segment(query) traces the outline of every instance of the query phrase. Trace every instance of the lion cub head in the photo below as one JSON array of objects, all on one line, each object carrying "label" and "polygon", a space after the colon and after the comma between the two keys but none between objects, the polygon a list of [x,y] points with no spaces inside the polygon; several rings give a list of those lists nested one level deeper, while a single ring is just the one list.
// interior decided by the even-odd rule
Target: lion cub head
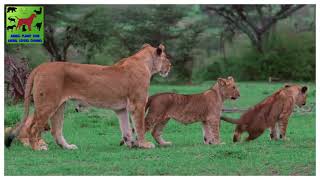
[{"label": "lion cub head", "polygon": [[230,76],[226,79],[222,78],[218,78],[217,82],[218,82],[220,89],[225,99],[230,99],[235,100],[240,97],[240,93],[233,78],[233,77]]},{"label": "lion cub head", "polygon": [[166,77],[170,71],[170,70],[172,66],[170,62],[168,57],[165,52],[165,46],[161,44],[156,48],[156,57],[153,62],[153,69],[155,69],[162,77]]},{"label": "lion cub head", "polygon": [[307,90],[308,90],[307,86],[291,85],[287,85],[289,84],[285,85],[285,89],[288,95],[293,97],[295,101],[295,104],[300,107],[304,106],[306,104],[307,94]]}]

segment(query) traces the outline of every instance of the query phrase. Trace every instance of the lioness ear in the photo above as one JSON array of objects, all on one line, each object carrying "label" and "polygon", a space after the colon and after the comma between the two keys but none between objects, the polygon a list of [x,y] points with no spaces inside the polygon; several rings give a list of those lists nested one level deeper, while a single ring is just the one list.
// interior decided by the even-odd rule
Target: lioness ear
[{"label": "lioness ear", "polygon": [[226,84],[226,80],[222,78],[218,78],[218,80],[217,80],[219,85],[221,86],[225,86]]},{"label": "lioness ear", "polygon": [[159,57],[162,53],[162,50],[159,46],[156,51],[156,52]]},{"label": "lioness ear", "polygon": [[292,86],[289,84],[285,84],[284,87],[287,88]]},{"label": "lioness ear", "polygon": [[301,90],[302,93],[305,93],[306,92],[308,88],[305,86],[303,86]]}]

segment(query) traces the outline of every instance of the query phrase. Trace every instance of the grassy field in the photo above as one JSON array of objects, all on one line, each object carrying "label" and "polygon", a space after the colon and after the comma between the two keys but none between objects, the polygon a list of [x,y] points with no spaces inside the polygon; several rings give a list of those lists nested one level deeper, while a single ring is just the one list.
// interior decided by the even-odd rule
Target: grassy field
[{"label": "grassy field", "polygon": [[[315,147],[316,135],[315,128],[315,109],[310,113],[294,113],[290,118],[287,135],[291,139],[285,142],[281,141],[269,141],[268,130],[258,139],[248,143],[232,143],[233,125],[223,122],[221,126],[221,140],[226,143],[222,145],[203,145],[202,140],[202,129],[199,123],[186,126],[170,121],[164,132],[164,139],[174,142],[171,147],[158,147],[149,150],[139,149],[131,149],[118,145],[121,137],[117,119],[113,111],[92,108],[80,113],[74,112],[74,103],[69,102],[65,114],[64,134],[69,143],[76,144],[79,149],[72,151],[63,150],[55,144],[50,133],[44,135],[49,145],[49,151],[33,151],[16,142],[9,150],[5,148],[5,175],[315,175],[316,156]],[[247,108],[260,101],[283,85],[275,84],[243,82],[239,83],[241,98],[233,102],[227,101],[224,106],[231,107]],[[201,92],[211,86],[213,82],[207,82],[199,85],[189,86],[157,85],[151,85],[150,94],[162,92],[196,93]],[[23,114],[22,104],[15,106],[5,106],[5,124],[9,125],[18,120]],[[309,88],[308,104],[315,104],[315,84],[308,84]],[[238,113],[228,113],[227,116],[234,117],[240,117]],[[148,132],[147,140],[154,141]]]}]

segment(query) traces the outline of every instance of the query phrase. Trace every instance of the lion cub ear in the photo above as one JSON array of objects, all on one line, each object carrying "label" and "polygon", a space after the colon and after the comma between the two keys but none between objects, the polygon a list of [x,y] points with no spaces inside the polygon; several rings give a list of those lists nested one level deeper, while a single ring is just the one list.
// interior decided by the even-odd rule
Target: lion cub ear
[{"label": "lion cub ear", "polygon": [[234,79],[231,75],[230,77],[229,75],[228,80],[233,81],[234,81]]},{"label": "lion cub ear", "polygon": [[162,53],[162,49],[158,47],[156,51],[156,52],[159,57]]},{"label": "lion cub ear", "polygon": [[218,80],[217,81],[220,86],[225,86],[226,84],[226,80],[222,78],[218,78]]},{"label": "lion cub ear", "polygon": [[303,86],[301,89],[302,94],[303,93],[306,93],[307,89],[308,90],[307,86]]},{"label": "lion cub ear", "polygon": [[163,52],[165,49],[165,47],[162,43],[161,45],[160,43],[159,48],[162,49]]},{"label": "lion cub ear", "polygon": [[164,45],[160,44],[157,48],[156,52],[159,57],[165,49]]},{"label": "lion cub ear", "polygon": [[151,47],[151,45],[147,43],[146,43],[142,45],[141,49],[145,48],[146,47]]}]

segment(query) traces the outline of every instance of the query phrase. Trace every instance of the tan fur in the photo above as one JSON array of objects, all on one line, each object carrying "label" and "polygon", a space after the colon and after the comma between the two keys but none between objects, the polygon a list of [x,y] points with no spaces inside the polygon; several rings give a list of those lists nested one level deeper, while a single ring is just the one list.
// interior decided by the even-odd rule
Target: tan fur
[{"label": "tan fur", "polygon": [[272,95],[268,97],[264,100],[258,104],[251,108],[241,116],[239,120],[234,120],[230,118],[225,117],[221,117],[221,119],[229,122],[237,124],[234,134],[233,142],[239,141],[242,133],[246,131],[250,134],[249,135],[246,140],[248,141],[253,140],[260,136],[264,131],[265,129],[270,128],[270,138],[274,140],[278,140],[279,136],[277,129],[279,125],[280,131],[280,138],[286,140],[286,131],[288,123],[288,119],[293,111],[295,105],[301,106],[305,105],[306,101],[306,95],[307,87],[302,87],[298,85],[285,85],[285,87],[281,88]]},{"label": "tan fur", "polygon": [[220,125],[220,114],[223,106],[223,102],[227,99],[237,99],[240,95],[232,76],[227,79],[219,78],[217,83],[214,86],[202,93],[198,94],[185,95],[173,93],[163,93],[154,95],[149,98],[146,108],[148,108],[148,113],[145,119],[146,127],[146,132],[150,130],[155,140],[161,145],[171,144],[171,142],[167,142],[161,137],[162,131],[169,119],[172,118],[184,124],[188,124],[196,122],[201,122],[203,126],[204,138],[204,144],[220,144],[220,135],[219,131]]},{"label": "tan fur", "polygon": [[[25,107],[25,117],[21,127],[16,130],[18,135],[21,132],[27,134],[32,148],[36,150],[46,150],[47,146],[41,138],[41,133],[51,118],[51,132],[57,144],[66,149],[75,149],[77,146],[67,143],[62,134],[64,103],[70,99],[76,99],[93,106],[111,109],[115,111],[119,118],[121,129],[125,142],[128,146],[132,146],[131,133],[127,127],[129,122],[126,114],[130,112],[135,122],[138,136],[138,147],[149,148],[155,146],[151,143],[144,140],[144,110],[148,95],[148,90],[150,83],[150,79],[153,74],[158,73],[163,76],[166,76],[170,70],[171,65],[165,53],[165,47],[162,45],[156,48],[146,44],[140,51],[133,55],[120,61],[112,66],[105,66],[85,64],[80,64],[64,62],[55,62],[42,64],[33,70],[29,78],[26,86]],[[35,111],[30,125],[28,118],[30,99],[32,88],[35,107]]]},{"label": "tan fur", "polygon": [[[28,135],[27,128],[21,128],[21,129],[17,138],[24,146],[30,146],[29,138],[28,138],[29,136]],[[28,117],[25,123],[24,122],[24,127],[29,127],[31,125],[33,118],[33,116],[28,116]],[[22,123],[17,123],[14,128],[10,127],[6,128],[5,135],[6,133],[6,136],[13,130],[17,128]],[[44,126],[44,131],[50,131],[50,127],[49,124],[46,124],[45,128]]]}]

